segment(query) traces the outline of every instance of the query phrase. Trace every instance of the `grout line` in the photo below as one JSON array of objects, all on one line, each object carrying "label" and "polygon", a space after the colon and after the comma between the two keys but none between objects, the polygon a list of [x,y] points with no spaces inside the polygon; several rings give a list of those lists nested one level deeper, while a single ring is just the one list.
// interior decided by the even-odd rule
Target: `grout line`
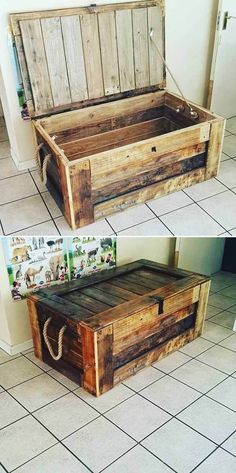
[{"label": "grout line", "polygon": [[107,222],[111,229],[114,234],[117,235],[117,233],[114,229],[110,222],[109,222],[108,218],[105,218],[106,223]]}]

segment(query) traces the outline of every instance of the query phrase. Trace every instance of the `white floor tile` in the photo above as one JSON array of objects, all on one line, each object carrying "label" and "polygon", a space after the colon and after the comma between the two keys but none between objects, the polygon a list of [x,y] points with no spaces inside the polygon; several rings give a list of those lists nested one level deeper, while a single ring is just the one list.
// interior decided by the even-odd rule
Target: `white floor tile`
[{"label": "white floor tile", "polygon": [[[18,175],[26,172],[24,171],[19,172],[13,160],[9,156],[9,158],[2,159],[0,165],[0,179],[3,179]],[[0,144],[1,146],[1,142]]]},{"label": "white floor tile", "polygon": [[206,340],[202,338],[197,338],[197,339],[189,343],[179,350],[183,353],[184,353],[189,356],[194,357],[198,356],[199,355],[207,350],[213,346],[213,344],[207,340]]},{"label": "white floor tile", "polygon": [[129,227],[133,226],[151,219],[154,217],[153,212],[144,204],[134,207],[133,207],[108,217],[108,220],[116,232],[119,232]]},{"label": "white floor tile", "polygon": [[161,360],[153,364],[153,366],[166,373],[169,373],[177,368],[182,365],[188,362],[191,358],[186,355],[185,354],[178,351],[175,352],[167,356]]},{"label": "white floor tile", "polygon": [[21,467],[16,470],[15,469],[16,473],[89,473],[89,470],[67,450],[63,445],[57,444],[48,450],[38,456]]},{"label": "white floor tile", "polygon": [[[29,235],[29,236],[33,235],[37,235],[52,236],[59,235],[59,233],[53,221],[54,220],[49,220],[49,221],[36,225],[23,229],[25,230],[20,230],[20,234],[23,235]],[[12,235],[19,234],[19,231],[15,232],[17,233],[12,233]]]},{"label": "white floor tile", "polygon": [[79,388],[79,385],[72,381],[68,378],[59,372],[53,369],[52,369],[47,373],[70,390],[74,390]]},{"label": "white floor tile", "polygon": [[227,376],[221,372],[211,367],[204,364],[197,360],[193,360],[188,363],[180,367],[171,374],[174,378],[203,393],[205,393],[214,387],[219,383],[224,380]]},{"label": "white floor tile", "polygon": [[134,395],[133,391],[132,391],[127,387],[121,384],[111,390],[101,396],[97,398],[93,396],[86,391],[82,387],[75,391],[75,394],[85,401],[91,406],[95,408],[98,412],[103,413],[114,407],[123,401]]},{"label": "white floor tile", "polygon": [[42,183],[44,182],[42,182],[37,169],[32,171],[31,170],[31,174],[35,183],[36,183],[37,189],[38,187],[39,192],[43,192],[47,191],[47,187]]},{"label": "white floor tile", "polygon": [[196,184],[186,189],[185,190],[186,193],[193,199],[198,202],[199,201],[225,191],[228,190],[222,184],[215,179],[213,177],[213,179],[205,181],[201,183]]},{"label": "white floor tile", "polygon": [[221,308],[217,308],[213,306],[209,305],[207,306],[206,319],[208,319],[217,314],[221,312],[222,310]]},{"label": "white floor tile", "polygon": [[194,401],[199,398],[201,394],[191,388],[176,380],[168,376],[166,376],[159,380],[150,386],[141,391],[141,395],[143,396],[161,408],[173,415],[175,415]]},{"label": "white floor tile", "polygon": [[3,141],[9,140],[8,139],[8,135],[6,127],[2,126],[0,128],[0,142]]},{"label": "white floor tile", "polygon": [[4,392],[0,394],[0,429],[22,418],[27,415],[28,415],[27,411],[16,401],[6,392]]},{"label": "white floor tile", "polygon": [[35,195],[35,196],[26,198],[18,201],[7,204],[0,207],[0,217],[5,233],[6,234],[10,234],[15,232],[19,232],[24,229],[37,224],[50,220],[50,216],[40,195]]},{"label": "white floor tile", "polygon": [[0,142],[0,159],[3,159],[11,156],[10,145],[9,141],[8,140],[6,141]]},{"label": "white floor tile", "polygon": [[232,118],[227,119],[226,126],[226,130],[231,133],[236,133],[236,117],[232,117]]},{"label": "white floor tile", "polygon": [[232,330],[234,325],[235,319],[235,315],[232,313],[228,311],[224,311],[212,317],[210,321],[217,324]]},{"label": "white floor tile", "polygon": [[20,175],[1,180],[0,181],[0,205],[9,203],[10,202],[28,197],[37,194],[37,189],[29,173],[24,174]]},{"label": "white floor tile", "polygon": [[224,153],[231,157],[235,157],[236,155],[236,137],[235,135],[232,135],[225,137],[224,141],[223,150]]},{"label": "white floor tile", "polygon": [[191,471],[214,450],[215,446],[212,442],[206,439],[202,436],[188,427],[184,425],[176,419],[173,419],[142,442],[144,446],[172,468],[179,473],[186,473]]},{"label": "white floor tile", "polygon": [[230,234],[233,236],[236,236],[236,228],[232,229],[234,230],[230,230]]},{"label": "white floor tile", "polygon": [[221,290],[220,293],[221,294],[225,296],[230,297],[234,299],[236,299],[236,284],[232,284],[234,285],[228,287]]},{"label": "white floor tile", "polygon": [[60,234],[64,236],[89,235],[91,236],[96,235],[103,236],[101,235],[107,236],[111,235],[113,232],[110,226],[105,219],[103,220],[95,221],[97,222],[90,224],[92,225],[85,226],[76,230],[72,230],[66,221],[64,217],[60,217],[55,219],[55,222],[59,230]]},{"label": "white floor tile", "polygon": [[28,359],[38,366],[44,371],[46,372],[50,370],[51,368],[51,367],[36,357],[33,352],[29,352],[31,353],[25,354],[25,355],[27,359]]},{"label": "white floor tile", "polygon": [[89,406],[78,397],[72,393],[70,393],[61,398],[38,410],[34,415],[51,433],[61,440],[74,432],[89,422],[90,422],[100,415],[99,413]]},{"label": "white floor tile", "polygon": [[117,459],[135,445],[134,441],[119,429],[113,425],[107,420],[101,417],[100,417],[67,438],[63,442],[73,453],[95,473],[97,473],[104,468]]},{"label": "white floor tile", "polygon": [[52,435],[47,432],[37,421],[30,416],[28,416],[1,430],[0,431],[1,459],[4,466],[10,471],[20,466],[56,443],[56,441]]},{"label": "white floor tile", "polygon": [[204,396],[186,409],[176,417],[194,429],[219,445],[232,434],[236,428],[236,414],[227,408],[216,402]]},{"label": "white floor tile", "polygon": [[22,383],[44,372],[28,360],[23,357],[20,357],[8,362],[0,365],[0,380],[2,386],[6,389],[8,389],[20,383]]},{"label": "white floor tile", "polygon": [[148,201],[148,206],[154,211],[157,216],[159,216],[186,206],[192,204],[192,200],[182,191],[172,193],[168,195],[158,199],[153,200],[149,202]]},{"label": "white floor tile", "polygon": [[[225,160],[233,159],[229,157],[229,156],[222,152],[221,161],[222,162],[227,161]],[[229,136],[228,134],[227,136]]]},{"label": "white floor tile", "polygon": [[159,460],[140,445],[138,445],[128,452],[109,467],[104,471],[107,473],[145,473],[172,473],[172,470],[171,470]]},{"label": "white floor tile", "polygon": [[232,331],[228,329],[213,323],[210,321],[206,321],[204,325],[202,336],[203,338],[208,340],[214,343],[218,343],[223,340],[232,335]]},{"label": "white floor tile", "polygon": [[[236,184],[236,161],[232,160],[228,160],[228,161],[222,163],[220,169],[219,175],[217,177],[218,181],[219,181],[223,184],[229,188],[234,188]],[[236,148],[235,151],[236,153]]]},{"label": "white floor tile", "polygon": [[20,356],[19,354],[15,355],[11,355],[5,352],[4,350],[0,349],[0,364],[1,364],[7,361],[10,361]]},{"label": "white floor tile", "polygon": [[122,403],[118,406],[106,413],[106,417],[137,441],[140,441],[166,422],[171,418],[169,414],[165,413],[163,410],[149,402],[148,400],[144,399],[138,395],[136,395]]},{"label": "white floor tile", "polygon": [[207,212],[223,227],[227,230],[233,229],[236,224],[236,211],[235,213],[236,205],[236,195],[231,191],[227,191],[227,192],[219,194],[208,199],[202,201],[198,204]]},{"label": "white floor tile", "polygon": [[[165,227],[165,225],[156,218],[153,219],[148,221],[131,227],[118,233],[118,235],[123,236],[133,235],[136,236],[170,236],[172,235],[170,231]],[[129,225],[128,221],[127,220],[127,225]]]},{"label": "white floor tile", "polygon": [[52,378],[46,374],[42,374],[42,375],[32,379],[13,388],[9,391],[14,397],[18,401],[31,412],[47,404],[68,393],[67,389]]},{"label": "white floor tile", "polygon": [[234,334],[221,342],[220,341],[220,345],[228,349],[232,350],[236,352],[236,333],[234,333]]},{"label": "white floor tile", "polygon": [[[160,217],[161,221],[167,226],[174,235],[191,236],[210,236],[212,235],[217,236],[225,230],[221,226],[214,221],[214,220],[195,204],[189,206],[170,213]],[[236,201],[236,195],[235,198]]]},{"label": "white floor tile", "polygon": [[139,372],[133,376],[131,376],[126,380],[123,383],[131,389],[137,392],[164,376],[164,374],[160,371],[150,366],[151,367],[147,367]]},{"label": "white floor tile", "polygon": [[195,473],[214,473],[218,472],[223,473],[234,473],[236,470],[236,458],[226,452],[225,452],[221,449],[217,449],[212,455],[207,458],[205,462],[198,467],[195,471]]},{"label": "white floor tile", "polygon": [[214,295],[209,296],[209,304],[215,307],[220,308],[226,310],[231,307],[235,304],[235,302],[232,298],[218,294],[214,294]]},{"label": "white floor tile", "polygon": [[236,456],[236,431],[226,442],[221,446],[229,452]]},{"label": "white floor tile", "polygon": [[53,218],[56,218],[62,216],[62,212],[61,211],[57,205],[55,201],[52,197],[49,192],[44,192],[42,195],[42,197],[49,211]]},{"label": "white floor tile", "polygon": [[236,413],[236,378],[230,377],[229,378],[225,380],[220,384],[213,389],[208,393],[208,397],[209,397],[221,403],[227,407],[235,411]]}]

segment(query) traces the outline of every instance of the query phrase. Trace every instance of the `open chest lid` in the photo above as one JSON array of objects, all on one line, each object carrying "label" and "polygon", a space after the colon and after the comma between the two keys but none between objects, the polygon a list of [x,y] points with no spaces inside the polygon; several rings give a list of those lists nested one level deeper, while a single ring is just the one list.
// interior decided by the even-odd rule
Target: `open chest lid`
[{"label": "open chest lid", "polygon": [[146,0],[127,3],[110,4],[105,5],[21,13],[10,15],[13,34],[15,40],[26,98],[31,117],[37,117],[135,95],[165,88],[165,70],[159,52],[164,56],[165,52],[164,39],[164,0]]}]

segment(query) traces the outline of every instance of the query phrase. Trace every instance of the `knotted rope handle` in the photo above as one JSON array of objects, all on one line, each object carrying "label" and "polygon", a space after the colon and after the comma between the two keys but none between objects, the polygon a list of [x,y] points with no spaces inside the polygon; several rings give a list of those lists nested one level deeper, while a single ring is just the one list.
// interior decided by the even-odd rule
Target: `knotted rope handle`
[{"label": "knotted rope handle", "polygon": [[52,319],[52,317],[49,317],[44,324],[43,331],[43,337],[49,352],[51,356],[55,361],[59,361],[61,359],[63,350],[62,344],[63,340],[63,336],[65,331],[67,327],[65,325],[60,329],[58,339],[58,352],[56,356],[52,348],[52,347],[48,338],[47,331],[49,325]]},{"label": "knotted rope handle", "polygon": [[35,160],[36,164],[41,180],[45,186],[47,182],[47,165],[49,161],[51,158],[51,154],[48,154],[44,157],[42,167],[41,164],[39,156],[39,153],[40,149],[45,145],[42,143],[40,143],[37,148],[35,154]]}]

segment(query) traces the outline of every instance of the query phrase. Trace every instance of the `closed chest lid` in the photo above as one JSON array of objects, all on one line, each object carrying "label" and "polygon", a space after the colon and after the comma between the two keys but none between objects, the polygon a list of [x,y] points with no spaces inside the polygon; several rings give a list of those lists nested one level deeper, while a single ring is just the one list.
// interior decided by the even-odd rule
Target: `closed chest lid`
[{"label": "closed chest lid", "polygon": [[147,309],[155,305],[157,316],[170,311],[174,311],[193,303],[198,296],[198,290],[194,296],[194,288],[199,289],[200,284],[209,279],[204,276],[198,275],[190,272],[172,268],[146,260],[141,260],[113,269],[105,271],[62,285],[50,287],[46,289],[40,289],[37,294],[31,294],[29,298],[37,299],[37,303],[63,319],[68,321],[76,327],[78,323],[86,324],[92,329],[97,330],[137,312]]},{"label": "closed chest lid", "polygon": [[121,98],[165,88],[165,70],[159,52],[164,56],[164,0],[147,0],[127,3],[110,4],[105,5],[21,13],[10,15],[12,28],[18,55],[28,108],[32,117],[37,117]]}]

